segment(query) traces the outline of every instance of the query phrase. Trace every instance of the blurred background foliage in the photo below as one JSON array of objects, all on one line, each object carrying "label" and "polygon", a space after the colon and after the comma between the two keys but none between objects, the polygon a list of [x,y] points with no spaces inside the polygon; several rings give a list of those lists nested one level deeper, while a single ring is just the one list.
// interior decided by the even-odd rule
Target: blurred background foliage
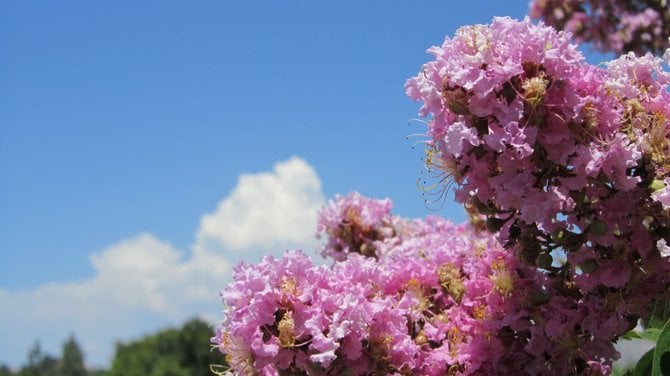
[{"label": "blurred background foliage", "polygon": [[0,376],[194,376],[211,375],[210,365],[224,363],[224,356],[210,345],[210,339],[213,335],[213,329],[205,322],[198,319],[192,319],[179,328],[170,328],[124,343],[117,343],[115,353],[109,369],[92,369],[85,366],[85,349],[81,348],[73,334],[63,343],[59,357],[44,353],[39,342],[35,342],[28,352],[24,365],[14,371],[5,365],[0,365]]}]

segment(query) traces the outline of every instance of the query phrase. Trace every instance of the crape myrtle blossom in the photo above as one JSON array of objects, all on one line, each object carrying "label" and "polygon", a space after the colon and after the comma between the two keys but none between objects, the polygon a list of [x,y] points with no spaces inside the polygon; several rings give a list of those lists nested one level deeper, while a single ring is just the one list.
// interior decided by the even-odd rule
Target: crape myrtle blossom
[{"label": "crape myrtle blossom", "polygon": [[[345,243],[350,242],[349,233],[363,233],[362,228],[350,228],[348,233],[340,230],[342,225],[372,229],[394,227],[374,240],[375,255],[364,255],[368,249],[350,248],[344,255],[339,242],[329,239],[325,252],[340,259],[331,266],[317,266],[300,251],[289,251],[279,260],[267,256],[257,265],[239,264],[234,273],[234,282],[222,292],[225,305],[225,319],[213,341],[227,355],[229,363],[236,374],[383,375],[474,375],[607,374],[612,360],[617,357],[610,338],[629,325],[627,321],[600,317],[602,301],[591,300],[579,305],[575,296],[534,267],[520,263],[514,255],[504,250],[493,236],[467,225],[456,226],[438,216],[415,221],[391,216],[389,200],[373,200],[354,193],[334,199],[320,214],[319,230],[327,236],[342,236]],[[377,214],[366,221],[351,221],[365,212]]]},{"label": "crape myrtle blossom", "polygon": [[365,197],[356,192],[354,192],[344,197],[336,196],[335,200],[331,200],[319,213],[317,227],[317,238],[327,236],[327,243],[322,250],[322,256],[329,257],[339,261],[346,259],[346,255],[353,252],[368,256],[375,256],[377,251],[376,241],[394,236],[393,218],[390,213],[392,206],[391,199],[376,200]]},{"label": "crape myrtle blossom", "polygon": [[[631,52],[601,67],[589,65],[568,41],[568,35],[545,26],[504,18],[495,18],[492,23],[461,28],[441,46],[429,49],[436,59],[424,65],[420,73],[406,82],[406,92],[412,99],[424,102],[419,113],[429,119],[427,149],[429,168],[439,170],[444,181],[457,182],[456,197],[476,217],[485,217],[488,229],[498,232],[502,243],[526,263],[547,271],[547,277],[559,281],[576,296],[576,303],[599,311],[603,318],[633,322],[649,316],[654,299],[662,299],[670,281],[667,243],[670,239],[669,184],[670,168],[670,142],[668,136],[670,113],[669,74],[663,70],[662,61],[648,54],[639,58]],[[625,325],[616,324],[611,339],[626,331]]]},{"label": "crape myrtle blossom", "polygon": [[471,224],[456,226],[438,217],[410,220],[391,215],[392,201],[369,199],[356,193],[335,197],[319,214],[317,234],[324,239],[321,254],[334,260],[331,266],[317,266],[300,251],[287,251],[281,259],[266,257],[257,265],[241,264],[234,269],[234,282],[222,291],[224,319],[213,342],[227,357],[233,373],[243,375],[509,375],[608,375],[617,353],[612,345],[622,334],[655,315],[654,307],[664,307],[670,293],[670,92],[670,77],[657,57],[629,53],[601,66],[588,65],[566,33],[529,22],[496,17],[491,24],[462,27],[441,46],[429,49],[435,58],[405,84],[407,95],[423,104],[419,113],[427,119],[426,163],[442,185],[456,184],[456,198],[471,213]]},{"label": "crape myrtle blossom", "polygon": [[533,0],[530,4],[530,17],[541,19],[547,24],[560,30],[570,31],[578,42],[592,42],[595,48],[603,52],[609,51],[619,54],[630,52],[641,54],[648,52],[660,54],[669,47],[668,38],[670,34],[670,8],[666,0],[562,0]]}]

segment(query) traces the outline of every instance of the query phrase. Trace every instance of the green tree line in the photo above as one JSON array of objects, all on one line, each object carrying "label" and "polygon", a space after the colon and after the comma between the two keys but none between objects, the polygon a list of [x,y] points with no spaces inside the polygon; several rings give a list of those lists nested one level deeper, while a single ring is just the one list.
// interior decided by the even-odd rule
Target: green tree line
[{"label": "green tree line", "polygon": [[85,366],[84,352],[73,334],[63,343],[60,356],[56,357],[44,352],[38,341],[29,349],[25,363],[17,370],[12,370],[6,365],[0,365],[0,376],[144,376],[196,376],[211,375],[210,365],[224,363],[223,356],[216,350],[212,350],[209,340],[214,334],[206,322],[196,319],[192,319],[179,328],[166,329],[133,341],[117,343],[115,353],[109,369],[90,369]]}]

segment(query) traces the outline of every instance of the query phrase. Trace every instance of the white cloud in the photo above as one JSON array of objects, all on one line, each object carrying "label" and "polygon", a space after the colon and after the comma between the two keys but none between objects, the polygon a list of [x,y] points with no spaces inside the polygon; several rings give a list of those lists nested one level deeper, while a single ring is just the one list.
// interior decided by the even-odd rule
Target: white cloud
[{"label": "white cloud", "polygon": [[112,245],[90,256],[95,275],[89,280],[50,283],[28,291],[9,291],[0,289],[0,362],[16,366],[24,361],[28,347],[37,337],[48,352],[58,354],[61,343],[74,332],[86,352],[88,362],[98,365],[106,365],[112,354],[115,341],[137,337],[167,325],[175,325],[195,314],[209,320],[219,319],[221,308],[218,292],[230,279],[231,268],[237,260],[248,258],[253,263],[261,253],[270,250],[280,251],[284,248],[313,248],[316,211],[323,203],[320,180],[311,166],[301,159],[295,157],[275,165],[272,172],[242,175],[232,193],[222,201],[214,212],[203,216],[191,250],[185,253],[149,234],[140,234]]},{"label": "white cloud", "polygon": [[294,157],[284,162],[276,163],[272,173],[246,174],[241,176],[237,186],[229,196],[220,202],[216,212],[203,216],[197,236],[197,246],[209,249],[223,249],[235,251],[247,251],[251,249],[274,249],[290,247],[312,247],[315,230],[316,211],[321,207],[324,201],[319,178],[313,168],[300,158]]},{"label": "white cloud", "polygon": [[615,362],[615,366],[624,369],[626,369],[634,367],[638,360],[649,350],[654,347],[654,343],[643,339],[636,339],[630,340],[620,339],[616,344],[616,349],[621,353],[621,358]]}]

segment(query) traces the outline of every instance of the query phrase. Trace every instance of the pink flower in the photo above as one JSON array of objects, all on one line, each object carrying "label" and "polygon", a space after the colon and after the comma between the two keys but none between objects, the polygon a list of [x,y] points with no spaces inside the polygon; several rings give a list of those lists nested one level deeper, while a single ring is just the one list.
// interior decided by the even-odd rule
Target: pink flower
[{"label": "pink flower", "polygon": [[565,30],[571,32],[577,40],[593,43],[598,50],[605,51],[611,51],[619,54],[631,51],[640,54],[647,52],[660,53],[668,47],[668,38],[670,34],[670,28],[667,24],[670,17],[670,11],[664,2],[645,0],[641,1],[603,0],[572,0],[568,1],[548,0],[533,0],[530,6],[530,16],[541,19],[549,25],[561,30]]},{"label": "pink flower", "polygon": [[329,240],[321,252],[324,257],[330,256],[336,260],[343,260],[351,253],[358,253],[368,256],[376,255],[377,242],[393,235],[394,229],[390,212],[392,205],[390,199],[378,200],[367,199],[355,191],[345,196],[336,196],[335,200],[331,200],[326,207],[319,212],[317,224],[317,237],[328,236]]},{"label": "pink flower", "polygon": [[[456,371],[463,375],[522,372],[547,369],[547,355],[551,352],[551,367],[559,374],[568,374],[578,363],[597,362],[607,367],[615,356],[610,339],[621,333],[620,320],[606,325],[595,325],[606,312],[603,305],[588,305],[574,295],[563,295],[557,283],[534,267],[522,264],[514,255],[506,251],[492,236],[465,225],[456,226],[438,217],[410,220],[392,216],[386,209],[381,216],[394,225],[395,232],[375,243],[377,252],[373,258],[355,252],[329,267],[317,267],[301,252],[289,251],[279,260],[267,256],[257,265],[240,264],[235,268],[234,283],[224,290],[225,320],[213,341],[230,357],[235,371],[241,373],[256,370],[262,373],[309,372],[320,375],[353,372],[357,374],[412,372],[416,374],[439,375]],[[379,208],[380,201],[357,196],[355,206],[358,213],[371,213]],[[347,210],[335,210],[329,220],[339,224],[337,215],[349,217]],[[577,322],[593,322],[591,329],[575,330]],[[573,342],[575,347],[563,347],[559,353],[551,350]],[[328,232],[329,236],[349,236],[343,232]],[[591,336],[587,330],[597,331],[598,336]],[[597,296],[587,302],[600,302]]]}]

